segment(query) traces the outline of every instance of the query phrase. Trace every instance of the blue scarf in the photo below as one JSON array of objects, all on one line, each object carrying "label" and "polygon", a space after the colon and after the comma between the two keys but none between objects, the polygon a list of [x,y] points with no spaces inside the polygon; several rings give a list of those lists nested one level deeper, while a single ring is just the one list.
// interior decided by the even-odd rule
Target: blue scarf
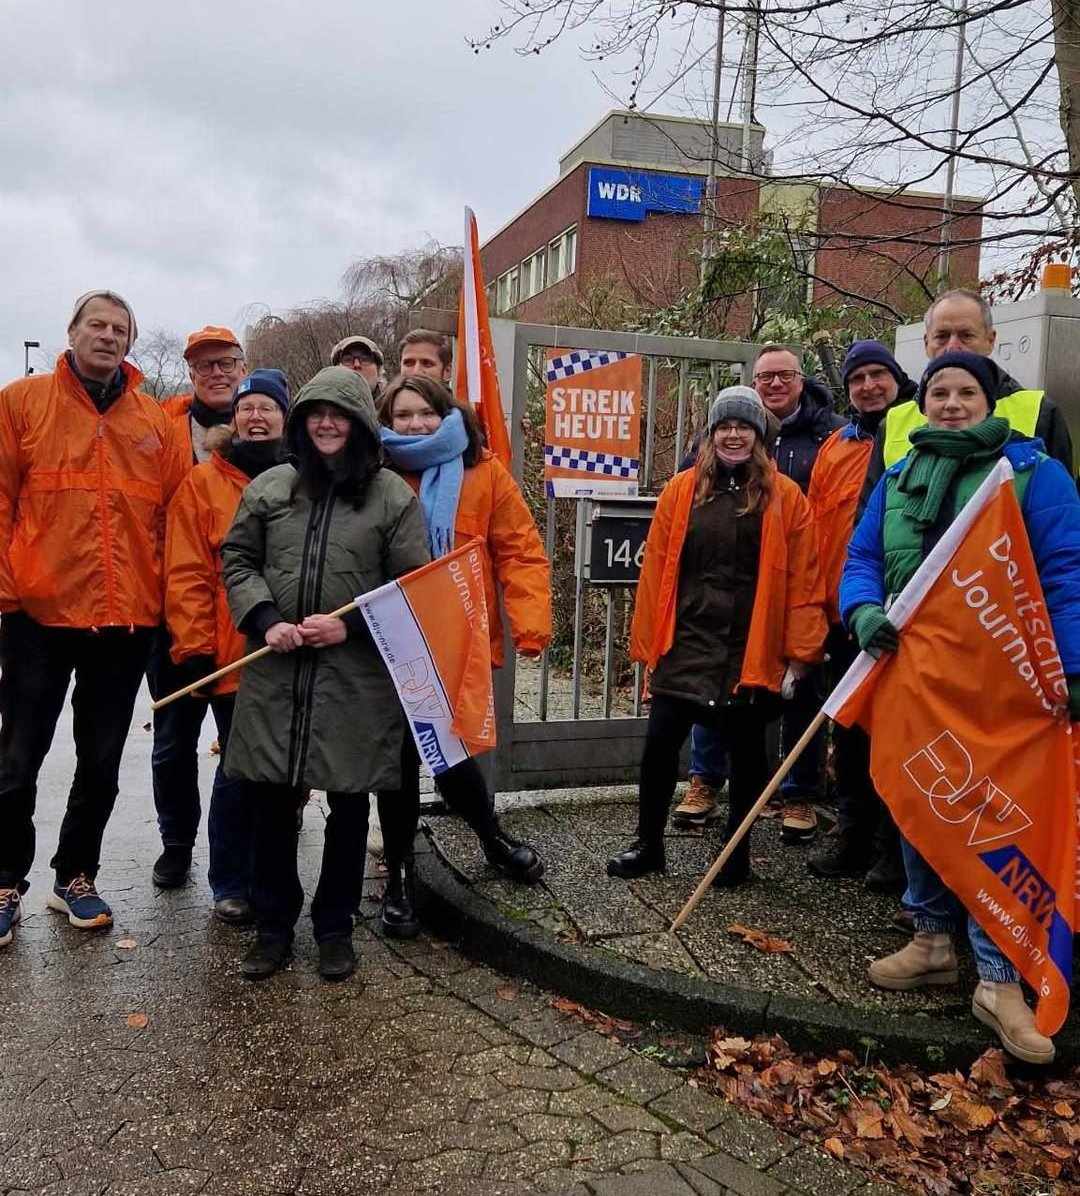
[{"label": "blue scarf", "polygon": [[422,474],[419,497],[428,530],[429,544],[433,559],[449,553],[454,545],[454,527],[464,472],[462,455],[468,446],[468,435],[460,412],[453,409],[431,435],[402,435],[385,426],[380,428],[382,444],[392,463],[405,472]]}]

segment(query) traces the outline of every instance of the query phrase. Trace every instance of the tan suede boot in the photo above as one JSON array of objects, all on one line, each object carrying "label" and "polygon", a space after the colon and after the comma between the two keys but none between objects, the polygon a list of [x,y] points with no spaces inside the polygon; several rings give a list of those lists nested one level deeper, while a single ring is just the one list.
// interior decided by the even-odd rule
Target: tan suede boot
[{"label": "tan suede boot", "polygon": [[1055,1048],[1052,1040],[1039,1032],[1035,1026],[1033,1010],[1025,1002],[1020,983],[1005,983],[980,980],[973,996],[972,1011],[977,1020],[988,1026],[996,1033],[1007,1052],[1016,1058],[1032,1064],[1049,1064],[1055,1058]]},{"label": "tan suede boot", "polygon": [[912,941],[900,950],[871,964],[868,971],[870,981],[878,987],[898,991],[904,991],[928,985],[946,985],[955,983],[958,977],[956,957],[951,935],[916,932]]}]

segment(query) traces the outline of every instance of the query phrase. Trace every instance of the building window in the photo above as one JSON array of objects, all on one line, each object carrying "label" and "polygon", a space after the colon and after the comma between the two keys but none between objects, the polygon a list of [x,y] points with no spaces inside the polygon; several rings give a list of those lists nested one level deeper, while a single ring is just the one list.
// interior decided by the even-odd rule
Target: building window
[{"label": "building window", "polygon": [[577,230],[575,225],[561,234],[549,243],[547,253],[547,272],[546,285],[550,286],[573,273],[576,267],[576,252]]},{"label": "building window", "polygon": [[485,291],[488,309],[490,314],[495,314],[498,312],[497,301],[497,282],[493,281],[486,286]]},{"label": "building window", "polygon": [[546,255],[545,250],[541,249],[523,262],[521,268],[521,299],[525,300],[545,289],[545,273]]},{"label": "building window", "polygon": [[514,267],[499,277],[497,281],[497,312],[503,313],[511,310],[519,302],[519,267]]}]

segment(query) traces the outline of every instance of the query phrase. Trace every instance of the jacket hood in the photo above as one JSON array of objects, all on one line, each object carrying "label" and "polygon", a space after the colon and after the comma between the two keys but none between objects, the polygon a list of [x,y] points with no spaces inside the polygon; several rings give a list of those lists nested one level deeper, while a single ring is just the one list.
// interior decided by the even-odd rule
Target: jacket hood
[{"label": "jacket hood", "polygon": [[331,403],[344,411],[378,443],[379,439],[379,425],[371,392],[367,383],[358,373],[345,367],[331,366],[321,370],[299,390],[290,409],[285,430],[285,439],[290,448],[294,448],[308,406],[317,403]]},{"label": "jacket hood", "polygon": [[807,427],[816,428],[820,423],[823,428],[829,429],[833,426],[836,414],[831,393],[823,384],[812,378],[805,378],[799,401],[798,414],[792,423],[783,426],[783,433],[787,435]]}]

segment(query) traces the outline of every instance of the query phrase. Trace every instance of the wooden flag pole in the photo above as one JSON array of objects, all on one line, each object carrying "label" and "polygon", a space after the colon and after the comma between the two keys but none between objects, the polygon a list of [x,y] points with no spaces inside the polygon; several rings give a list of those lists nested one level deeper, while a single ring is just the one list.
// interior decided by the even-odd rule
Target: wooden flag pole
[{"label": "wooden flag pole", "polygon": [[[203,678],[151,703],[151,710],[155,711],[216,681],[222,677],[274,651],[268,644],[215,671]],[[351,602],[330,613],[328,617],[341,617],[356,607],[355,602]]]},{"label": "wooden flag pole", "polygon": [[828,717],[822,708],[803,733],[746,816],[671,925],[668,933],[673,933],[680,928],[705,894],[740,842],[749,831],[760,812],[777,790],[809,743]]}]

